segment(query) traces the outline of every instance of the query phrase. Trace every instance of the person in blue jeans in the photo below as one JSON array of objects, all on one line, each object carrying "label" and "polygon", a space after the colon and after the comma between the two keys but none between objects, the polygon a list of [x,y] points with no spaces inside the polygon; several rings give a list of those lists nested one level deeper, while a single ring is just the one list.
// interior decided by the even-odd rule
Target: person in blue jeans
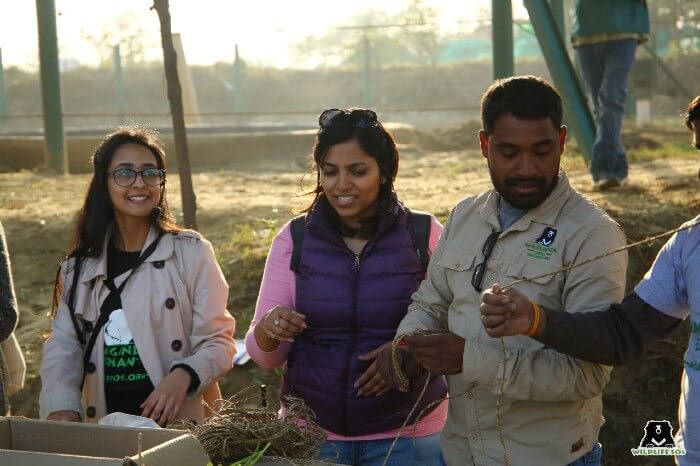
[{"label": "person in blue jeans", "polygon": [[595,189],[604,190],[620,186],[627,182],[628,168],[626,152],[621,140],[621,127],[630,72],[634,63],[637,45],[649,39],[649,18],[646,0],[577,0],[571,38],[583,80],[593,109],[596,129],[596,134],[590,168]]}]

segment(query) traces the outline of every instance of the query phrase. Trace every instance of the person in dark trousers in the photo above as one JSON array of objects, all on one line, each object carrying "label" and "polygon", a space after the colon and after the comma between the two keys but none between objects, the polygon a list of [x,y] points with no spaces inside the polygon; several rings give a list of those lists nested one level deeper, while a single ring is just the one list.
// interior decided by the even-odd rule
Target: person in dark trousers
[{"label": "person in dark trousers", "polygon": [[14,292],[10,261],[4,230],[0,222],[0,416],[9,415],[10,411],[9,395],[22,386],[24,375],[24,361],[13,334],[18,318],[18,308]]},{"label": "person in dark trousers", "polygon": [[646,0],[576,0],[571,39],[582,76],[593,109],[596,129],[596,135],[590,168],[595,189],[603,190],[613,188],[627,183],[628,167],[626,152],[621,140],[621,127],[630,73],[634,63],[637,45],[649,39],[649,18]]},{"label": "person in dark trousers", "polygon": [[[685,224],[688,228],[673,235],[659,252],[652,266],[630,294],[619,304],[613,304],[608,310],[586,313],[570,313],[557,311],[535,304],[524,294],[513,288],[502,291],[496,285],[484,293],[481,308],[482,320],[486,333],[494,338],[531,333],[533,338],[554,349],[582,360],[611,365],[621,365],[639,358],[651,344],[669,335],[684,319],[691,318],[691,333],[684,359],[684,367],[679,404],[679,430],[676,435],[676,447],[685,449],[687,454],[676,458],[679,465],[700,465],[700,215]],[[694,134],[693,146],[700,151],[700,94],[688,105],[685,123]]]}]

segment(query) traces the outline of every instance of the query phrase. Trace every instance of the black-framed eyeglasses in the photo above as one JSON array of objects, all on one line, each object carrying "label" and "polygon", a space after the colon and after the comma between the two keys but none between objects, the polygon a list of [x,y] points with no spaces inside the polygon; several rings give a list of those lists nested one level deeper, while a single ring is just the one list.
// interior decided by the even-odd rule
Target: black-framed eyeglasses
[{"label": "black-framed eyeglasses", "polygon": [[337,118],[342,115],[343,122],[349,123],[358,128],[365,128],[373,126],[377,123],[377,116],[374,111],[367,109],[329,109],[322,112],[319,116],[319,126],[322,128],[328,128],[341,119]]},{"label": "black-framed eyeglasses", "polygon": [[482,292],[482,286],[487,263],[501,232],[493,229],[491,233],[486,239],[482,247],[482,253],[485,259],[475,267],[471,279],[471,284],[477,292]]},{"label": "black-framed eyeglasses", "polygon": [[129,168],[119,168],[109,173],[113,178],[116,184],[122,187],[129,187],[133,185],[140,174],[144,183],[149,186],[157,186],[163,184],[165,181],[166,172],[164,169],[154,168],[146,168],[140,171]]}]

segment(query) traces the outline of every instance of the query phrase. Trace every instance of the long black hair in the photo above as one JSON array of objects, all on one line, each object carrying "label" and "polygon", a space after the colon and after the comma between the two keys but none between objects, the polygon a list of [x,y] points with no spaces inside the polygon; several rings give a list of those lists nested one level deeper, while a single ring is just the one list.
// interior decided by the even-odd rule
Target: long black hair
[{"label": "long black hair", "polygon": [[[77,271],[79,262],[85,257],[99,257],[102,252],[109,226],[114,220],[114,210],[108,193],[108,169],[115,153],[122,145],[130,143],[145,147],[154,155],[158,168],[165,170],[165,153],[158,132],[151,128],[134,125],[121,127],[107,135],[97,147],[91,157],[93,173],[83,205],[76,215],[76,227],[74,243],[65,260],[75,256]],[[161,231],[168,232],[180,231],[169,208],[166,197],[165,185],[162,184],[159,203],[160,213],[154,223]],[[60,266],[56,276],[51,316],[55,314],[62,289],[59,278]],[[75,275],[74,280],[79,279]]]},{"label": "long black hair", "polygon": [[[394,183],[398,171],[399,155],[395,142],[392,136],[376,118],[374,112],[364,109],[352,108],[343,110],[325,126],[321,125],[317,133],[312,155],[311,165],[317,176],[316,187],[310,192],[316,195],[311,203],[303,212],[310,212],[324,195],[320,180],[320,169],[331,147],[355,138],[362,150],[375,159],[378,165],[382,181],[379,192],[378,199],[379,211],[390,211],[395,196]],[[374,115],[374,121],[366,125],[357,125],[358,118],[368,113]]]}]

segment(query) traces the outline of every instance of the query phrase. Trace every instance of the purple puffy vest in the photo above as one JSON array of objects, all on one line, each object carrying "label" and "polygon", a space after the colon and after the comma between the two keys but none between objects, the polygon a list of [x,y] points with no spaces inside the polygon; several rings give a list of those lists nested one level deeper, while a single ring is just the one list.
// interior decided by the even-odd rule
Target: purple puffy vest
[{"label": "purple puffy vest", "polygon": [[[296,337],[290,352],[283,380],[282,393],[301,398],[315,413],[320,427],[337,434],[351,436],[377,433],[400,427],[414,405],[425,382],[425,377],[412,381],[409,394],[392,390],[381,396],[358,396],[353,385],[372,362],[358,360],[359,356],[393,339],[397,328],[411,302],[411,295],[418,288],[424,273],[413,240],[409,212],[396,200],[390,214],[381,214],[376,234],[367,244],[358,258],[348,249],[331,220],[328,203],[322,200],[306,218],[306,229],[296,281],[296,310],[306,315],[307,329]],[[414,417],[430,403],[445,396],[447,387],[443,376],[433,377]]]}]

